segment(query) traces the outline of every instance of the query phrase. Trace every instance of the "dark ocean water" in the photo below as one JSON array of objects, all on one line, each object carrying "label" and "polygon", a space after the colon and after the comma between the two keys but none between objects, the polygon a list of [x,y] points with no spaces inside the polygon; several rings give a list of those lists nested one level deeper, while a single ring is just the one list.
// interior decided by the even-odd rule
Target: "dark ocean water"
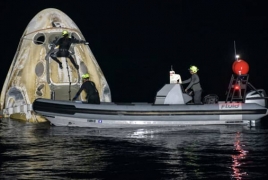
[{"label": "dark ocean water", "polygon": [[36,124],[23,122],[10,119],[0,119],[0,179],[97,179],[218,179],[268,179],[268,124],[265,119],[255,127],[236,125],[224,126],[185,126],[173,128],[120,129],[101,129],[81,128],[59,127],[51,126],[47,123]]}]

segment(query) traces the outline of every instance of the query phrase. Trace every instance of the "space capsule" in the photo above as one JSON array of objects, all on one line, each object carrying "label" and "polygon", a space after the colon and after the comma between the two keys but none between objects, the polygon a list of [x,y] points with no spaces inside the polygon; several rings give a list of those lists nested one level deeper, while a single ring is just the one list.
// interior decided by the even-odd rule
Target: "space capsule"
[{"label": "space capsule", "polygon": [[[58,63],[51,59],[49,55],[52,47],[51,44],[54,40],[62,36],[63,29],[69,32],[70,38],[75,38],[81,40],[85,40],[85,39],[78,27],[65,13],[57,9],[51,8],[40,11],[31,21],[30,21],[23,34],[18,45],[18,47],[2,88],[1,95],[1,108],[3,111],[4,116],[29,121],[38,122],[47,121],[42,117],[32,112],[32,102],[38,98],[52,98],[58,100],[71,100],[79,89],[82,82],[81,76],[87,72],[90,76],[90,80],[94,81],[99,92],[101,102],[111,102],[111,95],[109,86],[102,71],[88,45],[82,44],[72,44],[69,50],[79,67],[78,71],[68,58],[62,57],[58,58],[62,63],[63,69],[59,68]],[[80,100],[85,100],[85,94],[81,93]]]}]

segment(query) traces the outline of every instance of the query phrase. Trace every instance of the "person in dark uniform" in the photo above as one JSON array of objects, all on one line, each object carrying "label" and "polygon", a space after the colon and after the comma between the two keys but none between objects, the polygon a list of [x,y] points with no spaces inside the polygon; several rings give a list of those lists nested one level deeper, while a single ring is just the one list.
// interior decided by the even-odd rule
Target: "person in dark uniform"
[{"label": "person in dark uniform", "polygon": [[62,69],[62,63],[56,58],[59,57],[68,57],[74,66],[78,71],[79,67],[75,62],[74,58],[71,55],[69,51],[69,49],[72,43],[81,43],[88,44],[87,42],[83,40],[79,40],[74,38],[69,38],[69,34],[68,31],[64,30],[62,33],[63,37],[59,39],[52,43],[56,46],[54,47],[59,46],[59,48],[58,52],[54,53],[53,53],[49,56],[58,63],[60,68]]},{"label": "person in dark uniform", "polygon": [[78,97],[82,91],[83,90],[85,91],[87,95],[86,98],[88,102],[88,103],[93,104],[100,104],[100,99],[99,95],[98,90],[97,90],[94,82],[89,80],[89,74],[84,74],[83,76],[82,74],[83,82],[83,83],[79,90],[76,94],[74,98],[73,97],[72,101],[75,101]]},{"label": "person in dark uniform", "polygon": [[202,90],[200,83],[200,81],[199,77],[197,73],[198,69],[196,66],[191,66],[189,69],[191,76],[192,74],[191,78],[190,78],[186,80],[181,82],[181,84],[184,84],[189,83],[189,84],[185,90],[186,93],[189,89],[192,89],[194,93],[194,103],[197,104],[202,104],[201,100]]}]

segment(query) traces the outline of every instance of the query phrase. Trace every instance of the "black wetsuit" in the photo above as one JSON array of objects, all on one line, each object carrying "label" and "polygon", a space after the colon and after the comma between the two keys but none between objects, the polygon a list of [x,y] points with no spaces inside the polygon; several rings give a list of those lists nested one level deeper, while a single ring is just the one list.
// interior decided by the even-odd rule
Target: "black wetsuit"
[{"label": "black wetsuit", "polygon": [[100,100],[98,90],[97,90],[94,82],[90,81],[85,81],[80,88],[79,91],[78,91],[73,99],[73,100],[77,99],[77,98],[80,94],[82,91],[83,90],[85,91],[87,95],[86,98],[88,102],[88,103],[93,104],[100,104]]},{"label": "black wetsuit", "polygon": [[184,84],[189,83],[189,84],[185,90],[187,91],[188,90],[191,88],[194,92],[194,103],[197,104],[201,104],[202,88],[201,88],[199,76],[195,73],[196,74],[192,74],[192,77],[184,81],[183,80],[181,84]]},{"label": "black wetsuit", "polygon": [[64,37],[61,38],[55,42],[54,41],[55,46],[58,46],[59,44],[59,51],[57,53],[53,54],[52,54],[49,56],[59,64],[60,68],[62,68],[62,63],[56,58],[59,57],[68,57],[71,61],[75,68],[78,69],[79,67],[75,62],[73,57],[70,54],[69,49],[72,43],[83,43],[87,42],[83,40],[78,40],[74,38]]}]

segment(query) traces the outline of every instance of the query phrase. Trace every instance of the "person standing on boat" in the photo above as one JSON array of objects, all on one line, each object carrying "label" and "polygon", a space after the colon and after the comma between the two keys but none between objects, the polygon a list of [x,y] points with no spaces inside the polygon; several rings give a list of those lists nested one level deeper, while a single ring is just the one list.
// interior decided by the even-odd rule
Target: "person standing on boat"
[{"label": "person standing on boat", "polygon": [[185,84],[189,83],[189,84],[185,90],[186,93],[189,89],[192,89],[194,93],[194,103],[197,104],[201,104],[202,89],[200,84],[200,80],[198,75],[197,72],[199,69],[195,66],[190,66],[189,70],[191,75],[192,75],[191,78],[188,79],[181,82],[181,84]]},{"label": "person standing on boat", "polygon": [[71,100],[74,101],[75,101],[83,90],[85,91],[87,95],[86,94],[86,98],[89,104],[100,104],[100,100],[98,90],[97,90],[94,82],[89,80],[89,74],[84,74],[83,76],[82,74],[83,83],[79,90],[76,94],[75,97]]},{"label": "person standing on boat", "polygon": [[53,43],[54,47],[59,46],[59,50],[55,53],[52,53],[50,56],[52,59],[58,63],[60,68],[62,69],[62,62],[61,62],[56,58],[59,57],[68,57],[74,66],[77,70],[79,69],[79,65],[76,64],[74,59],[71,54],[70,55],[69,49],[72,43],[81,43],[88,44],[87,42],[83,40],[79,40],[74,38],[70,38],[69,35],[68,31],[64,30],[62,33],[62,35],[63,37],[59,39],[54,42]]}]

